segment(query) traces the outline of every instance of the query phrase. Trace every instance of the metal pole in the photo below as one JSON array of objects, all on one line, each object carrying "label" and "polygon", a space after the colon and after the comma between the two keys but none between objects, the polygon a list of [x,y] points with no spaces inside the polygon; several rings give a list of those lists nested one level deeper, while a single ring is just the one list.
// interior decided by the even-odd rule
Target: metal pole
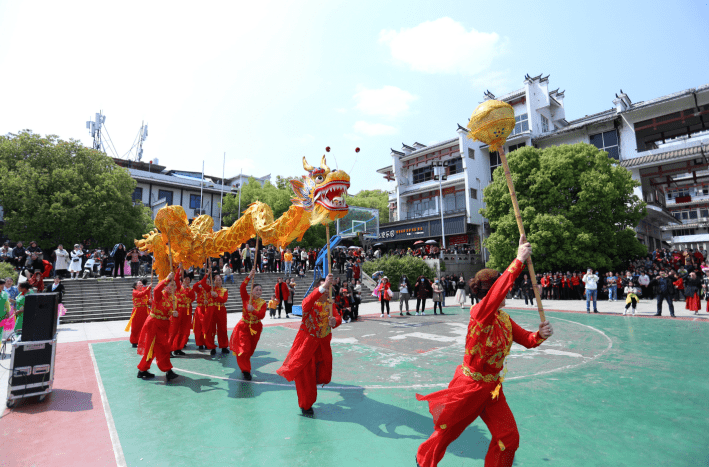
[{"label": "metal pole", "polygon": [[239,210],[238,212],[240,216],[241,214],[241,192],[243,184],[243,167],[240,171],[239,186]]},{"label": "metal pole", "polygon": [[202,214],[203,206],[203,191],[204,171],[204,159],[203,161],[203,165],[201,178],[200,183],[200,215]]},{"label": "metal pole", "polygon": [[[483,266],[486,262],[486,258],[484,245],[483,244],[485,232],[484,225],[485,222],[483,217],[482,219],[481,225],[482,229],[481,248],[481,252],[483,260]],[[477,180],[479,185],[478,196],[482,196],[481,186],[481,182],[479,178]]]},{"label": "metal pole", "polygon": [[443,204],[442,185],[442,175],[443,169],[439,168],[439,182],[440,204],[441,217],[442,237],[442,248],[440,253],[441,255],[441,260],[443,257],[443,252],[446,248],[445,234],[444,223]]},{"label": "metal pole", "polygon": [[223,166],[223,175],[221,183],[220,204],[220,230],[222,226],[223,200],[223,189],[224,185],[225,169],[225,153],[224,151]]}]

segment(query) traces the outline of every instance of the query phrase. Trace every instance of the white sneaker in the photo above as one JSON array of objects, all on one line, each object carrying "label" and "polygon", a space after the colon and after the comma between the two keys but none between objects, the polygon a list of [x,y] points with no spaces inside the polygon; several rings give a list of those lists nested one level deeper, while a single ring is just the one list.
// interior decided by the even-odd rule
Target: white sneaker
[{"label": "white sneaker", "polygon": [[421,314],[422,316],[425,315],[425,312],[422,311]]},{"label": "white sneaker", "polygon": [[637,310],[633,309],[633,315],[636,315],[636,311]]},{"label": "white sneaker", "polygon": [[623,314],[624,316],[627,315],[627,310],[628,309],[624,310]]},{"label": "white sneaker", "polygon": [[383,312],[380,317],[383,318],[384,316]]},{"label": "white sneaker", "polygon": [[418,312],[416,312],[416,316],[419,316],[421,314]]}]

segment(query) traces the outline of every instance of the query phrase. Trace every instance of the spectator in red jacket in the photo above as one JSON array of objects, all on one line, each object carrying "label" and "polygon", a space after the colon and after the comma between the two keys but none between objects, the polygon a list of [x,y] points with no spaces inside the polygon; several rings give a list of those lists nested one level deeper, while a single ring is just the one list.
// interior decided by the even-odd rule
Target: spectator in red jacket
[{"label": "spectator in red jacket", "polygon": [[[275,286],[275,294],[278,301],[278,308],[277,306],[278,313],[278,317],[280,320],[283,303],[287,301],[289,297],[289,290],[288,286],[281,277],[278,277],[277,282]],[[286,307],[286,318],[290,318],[289,313],[288,307]]]}]

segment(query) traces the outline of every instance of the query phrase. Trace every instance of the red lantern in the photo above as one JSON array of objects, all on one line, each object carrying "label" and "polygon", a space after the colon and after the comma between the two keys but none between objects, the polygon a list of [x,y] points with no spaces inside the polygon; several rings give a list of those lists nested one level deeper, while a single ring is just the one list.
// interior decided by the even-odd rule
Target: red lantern
[{"label": "red lantern", "polygon": [[358,153],[360,152],[360,148],[358,147],[356,147],[355,152]]},{"label": "red lantern", "polygon": [[326,149],[326,152],[330,152],[330,147],[328,146],[324,149]]}]

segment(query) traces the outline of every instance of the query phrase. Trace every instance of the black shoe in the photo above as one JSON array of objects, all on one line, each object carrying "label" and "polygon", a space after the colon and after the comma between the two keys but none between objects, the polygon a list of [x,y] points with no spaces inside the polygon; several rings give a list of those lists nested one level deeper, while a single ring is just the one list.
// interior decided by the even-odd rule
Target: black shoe
[{"label": "black shoe", "polygon": [[440,313],[439,311],[440,315],[444,315],[444,314],[441,310]]},{"label": "black shoe", "polygon": [[173,352],[176,356],[184,356],[187,354],[181,350],[177,350]]},{"label": "black shoe", "polygon": [[400,312],[400,316],[404,316],[403,313]]},{"label": "black shoe", "polygon": [[598,313],[598,311],[596,310],[594,310],[594,313]]},{"label": "black shoe", "polygon": [[434,313],[434,315],[437,315],[438,314],[435,310]]},{"label": "black shoe", "polygon": [[165,376],[166,377],[166,381],[170,381],[178,377],[179,375],[172,371],[172,369],[169,369]]},{"label": "black shoe", "polygon": [[143,379],[148,379],[153,378],[156,376],[148,371],[139,371],[137,375],[137,377]]},{"label": "black shoe", "polygon": [[216,355],[216,347],[215,349],[211,349],[210,354],[210,355],[214,356],[212,355]]},{"label": "black shoe", "polygon": [[309,416],[310,416],[314,415],[314,411],[312,407],[308,409],[303,409],[301,408],[302,415]]},{"label": "black shoe", "polygon": [[138,346],[138,344],[132,344],[132,348],[137,348]]},{"label": "black shoe", "polygon": [[222,354],[227,354],[229,353],[229,349],[227,348],[222,348],[221,351]]},{"label": "black shoe", "polygon": [[244,371],[242,372],[244,380],[249,381],[253,380],[252,379],[252,377],[251,373],[247,371]]},{"label": "black shoe", "polygon": [[670,315],[670,316],[674,318],[676,316],[674,314]]},{"label": "black shoe", "polygon": [[175,356],[172,351],[169,353],[170,357],[170,358],[174,358]]},{"label": "black shoe", "polygon": [[205,346],[204,345],[200,345],[199,347],[198,345],[198,350],[205,350]]},{"label": "black shoe", "polygon": [[408,316],[412,316],[411,313],[410,314],[407,310],[406,315]]},{"label": "black shoe", "polygon": [[661,313],[657,313],[652,316],[662,316]]},{"label": "black shoe", "polygon": [[286,318],[289,319],[290,319],[290,317],[287,313],[286,315]]}]

